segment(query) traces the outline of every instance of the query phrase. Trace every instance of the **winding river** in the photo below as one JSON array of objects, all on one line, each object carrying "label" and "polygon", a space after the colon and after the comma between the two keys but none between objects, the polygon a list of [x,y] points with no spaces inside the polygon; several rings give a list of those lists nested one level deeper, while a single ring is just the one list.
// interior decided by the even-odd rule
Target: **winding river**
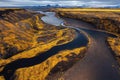
[{"label": "winding river", "polygon": [[[111,51],[106,43],[106,37],[110,36],[114,36],[103,32],[92,29],[94,27],[84,22],[72,19],[66,18],[63,19],[66,21],[71,25],[69,26],[64,26],[66,27],[70,27],[75,29],[77,33],[77,37],[72,41],[69,43],[57,46],[55,46],[49,50],[43,53],[40,53],[40,55],[30,58],[23,59],[19,59],[6,65],[3,70],[0,74],[4,76],[6,80],[10,80],[14,73],[17,69],[26,67],[33,66],[37,64],[39,64],[44,61],[48,58],[54,55],[58,52],[65,49],[72,49],[83,46],[86,46],[88,42],[88,40],[84,34],[79,32],[81,31],[80,30],[84,31],[86,33],[90,36],[91,40],[91,43],[86,53],[85,57],[78,62],[71,68],[67,71],[65,73],[63,76],[64,80],[120,80],[119,67],[116,61],[113,56]],[[47,16],[42,17],[42,20],[47,23],[52,25],[59,26],[63,21],[63,20],[56,17],[54,12],[41,12]]]},{"label": "winding river", "polygon": [[[120,75],[119,66],[117,62],[113,56],[112,54],[115,52],[112,52],[110,48],[109,48],[107,43],[106,41],[107,37],[116,37],[113,35],[100,30],[96,29],[94,26],[82,21],[78,20],[71,19],[67,18],[62,18],[68,23],[69,23],[70,26],[66,26],[65,25],[63,26],[73,28],[78,31],[79,31],[83,30],[82,31],[88,34],[91,40],[91,43],[88,49],[84,58],[75,64],[72,68],[65,72],[66,73],[62,76],[64,79],[65,80],[120,80]],[[58,18],[52,15],[56,15],[55,14],[54,12],[48,12],[46,13],[49,17],[46,16],[42,18],[44,22],[51,24],[52,23],[48,21],[54,19],[55,17],[55,19]],[[63,22],[61,18],[60,20],[58,17],[59,20],[59,21]],[[53,23],[54,21],[53,20],[52,24],[55,25],[57,24]],[[80,36],[79,34],[78,37]],[[49,16],[50,14],[51,16]],[[82,33],[81,35],[83,35]],[[79,42],[81,42],[80,40]]]},{"label": "winding river", "polygon": [[98,30],[94,27],[93,26],[93,25],[88,24],[85,22],[78,20],[76,20],[68,18],[64,18],[64,19],[68,24],[69,22],[69,25],[74,27],[79,28],[84,31],[89,35],[91,39],[91,43],[88,49],[84,58],[75,64],[72,68],[65,72],[64,77],[63,75],[64,80],[120,80],[120,73],[119,66],[113,55],[114,52],[112,52],[108,45],[106,41],[107,37],[115,37],[114,35],[106,33],[106,32]]},{"label": "winding river", "polygon": [[[80,33],[80,31],[78,29],[74,28],[76,30],[77,36],[74,40],[66,44],[55,46],[49,50],[43,53],[39,53],[41,54],[34,57],[30,58],[19,59],[10,63],[5,66],[3,70],[0,74],[4,76],[6,80],[10,80],[10,79],[14,74],[15,71],[20,68],[28,67],[36,65],[41,63],[50,57],[54,55],[60,51],[67,49],[69,50],[72,49],[80,47],[85,46],[88,44],[88,40],[86,36],[82,33]],[[42,20],[47,23],[53,25],[57,26],[62,25],[60,24],[64,21],[63,20],[56,17],[55,18],[55,13],[53,12],[45,12],[47,13],[42,12],[47,16],[42,17]]]}]

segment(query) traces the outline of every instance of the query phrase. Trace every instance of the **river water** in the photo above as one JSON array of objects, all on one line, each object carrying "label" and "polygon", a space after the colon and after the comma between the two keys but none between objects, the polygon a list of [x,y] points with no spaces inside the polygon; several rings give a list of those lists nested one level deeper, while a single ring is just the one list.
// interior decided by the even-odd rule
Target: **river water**
[{"label": "river water", "polygon": [[63,24],[64,21],[62,19],[58,18],[55,16],[55,12],[42,12],[40,13],[47,15],[41,18],[45,23],[50,24],[56,26],[60,26],[62,22]]}]

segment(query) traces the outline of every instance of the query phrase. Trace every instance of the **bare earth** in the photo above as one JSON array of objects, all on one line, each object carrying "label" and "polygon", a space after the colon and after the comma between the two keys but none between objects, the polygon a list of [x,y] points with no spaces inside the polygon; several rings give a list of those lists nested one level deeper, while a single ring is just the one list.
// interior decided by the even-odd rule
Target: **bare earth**
[{"label": "bare earth", "polygon": [[[79,21],[71,19],[65,19],[67,22],[68,23],[72,26],[81,28],[86,27],[84,28],[89,28],[89,30],[82,29],[89,34],[91,36],[92,42],[90,45],[90,46],[84,58],[75,64],[72,68],[65,72],[65,74],[63,76],[64,80],[120,80],[119,66],[118,65],[112,54],[112,53],[107,44],[105,41],[106,41],[106,37],[109,35],[102,32],[94,31],[92,31],[94,28],[90,25],[81,21]],[[90,30],[91,28],[92,30]]]}]

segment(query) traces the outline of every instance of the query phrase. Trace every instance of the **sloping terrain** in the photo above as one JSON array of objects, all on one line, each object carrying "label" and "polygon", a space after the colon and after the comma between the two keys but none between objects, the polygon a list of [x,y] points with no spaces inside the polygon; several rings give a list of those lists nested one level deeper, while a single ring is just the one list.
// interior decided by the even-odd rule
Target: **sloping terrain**
[{"label": "sloping terrain", "polygon": [[[62,8],[58,9],[52,10],[57,12],[59,16],[60,16],[67,22],[65,22],[66,24],[74,27],[79,28],[83,30],[89,34],[92,42],[87,51],[85,57],[74,65],[74,66],[64,73],[61,79],[66,80],[119,80],[120,78],[120,72],[118,63],[115,59],[114,57],[116,57],[117,60],[120,61],[119,53],[120,37],[119,39],[120,34],[119,15],[120,12],[119,9],[114,10],[114,9],[76,9],[75,8],[71,9],[60,9]],[[110,46],[108,45],[107,38],[108,38],[108,39]],[[108,37],[112,37],[110,38],[109,38]],[[112,47],[112,51],[111,49]],[[55,80],[54,78],[53,80]]]},{"label": "sloping terrain", "polygon": [[109,37],[108,40],[108,42],[111,48],[115,53],[114,56],[116,57],[116,61],[117,59],[120,66],[120,38],[115,38]]},{"label": "sloping terrain", "polygon": [[[37,29],[35,29],[36,26],[36,28],[41,26],[42,28],[43,26],[43,22],[42,24],[40,20],[39,22],[39,16],[43,16],[41,15],[37,16],[33,16],[34,14],[35,13],[30,13],[24,10],[18,9],[19,10],[9,9],[11,10],[7,9],[3,11],[1,11],[0,22],[0,50],[1,58],[7,58],[17,53],[32,47],[34,47],[35,43],[34,45],[35,40],[34,33],[37,32]],[[38,25],[35,23],[38,22]]]},{"label": "sloping terrain", "polygon": [[120,13],[119,9],[114,9],[116,10],[112,9],[75,9],[74,8],[72,9],[67,8],[69,9],[63,9],[59,8],[52,11],[56,11],[58,14],[59,15],[65,17],[72,18],[84,21],[92,24],[96,26],[96,28],[103,30],[110,31],[108,32],[120,33],[120,21],[119,16],[120,18]]},{"label": "sloping terrain", "polygon": [[120,10],[118,9],[82,9],[76,8],[70,9],[72,8],[65,9],[60,8],[56,9],[52,9],[52,10],[57,12],[59,16],[64,17],[71,18],[79,20],[84,21],[94,26],[95,29],[98,29],[103,30],[116,35],[118,37],[116,38],[112,38],[112,37],[108,39],[109,45],[110,43],[111,48],[115,53],[114,55],[116,56],[119,63],[120,63],[119,46],[120,40],[119,35],[120,37]]},{"label": "sloping terrain", "polygon": [[[26,80],[31,79],[29,80],[35,79],[36,75],[39,76],[38,79],[39,80],[43,80],[49,73],[52,68],[58,63],[65,60],[66,61],[68,55],[71,53],[75,52],[74,55],[79,55],[79,53],[83,53],[86,49],[85,47],[76,49],[74,50],[59,52],[58,55],[56,55],[42,62],[40,62],[48,55],[44,54],[40,54],[50,49],[55,46],[65,44],[73,40],[76,36],[75,34],[76,34],[75,30],[69,28],[65,28],[60,26],[58,27],[51,25],[46,24],[42,21],[41,20],[42,14],[35,12],[29,11],[22,9],[2,9],[4,8],[0,9],[0,80],[11,80],[9,79],[16,80],[22,80],[20,79]],[[28,76],[32,74],[32,76],[30,77]],[[59,54],[61,56],[58,58]],[[24,69],[28,70],[26,71],[24,71]],[[21,78],[24,74],[25,76]],[[42,55],[46,55],[46,56],[42,56]],[[15,64],[14,66],[14,62],[16,62]],[[22,67],[23,66],[25,66],[25,68]],[[46,71],[43,70],[47,69],[46,70]],[[38,73],[36,72],[37,70],[38,72]],[[53,53],[56,54],[58,53]],[[18,61],[20,60],[21,62]],[[25,62],[28,61],[27,63]],[[33,73],[30,72],[32,71]],[[37,62],[36,60],[37,58]],[[42,75],[41,73],[42,71]]]},{"label": "sloping terrain", "polygon": [[[64,34],[68,35],[67,34],[66,30],[70,31],[68,29],[56,28],[56,27],[44,24],[40,19],[40,17],[43,15],[32,12],[27,11],[23,9],[4,9],[6,10],[2,10],[0,14],[1,15],[0,18],[0,52],[1,58],[8,58],[12,56],[25,50],[31,49],[32,48],[38,45],[39,44],[45,44],[50,41],[58,37],[61,37],[63,33]],[[57,33],[59,34],[56,34]]]},{"label": "sloping terrain", "polygon": [[[119,35],[120,31],[119,22],[119,10],[111,10],[107,9],[105,12],[104,9],[100,9],[100,11],[93,10],[92,12],[91,10],[85,11],[79,11],[79,9],[71,9],[55,9],[59,16],[64,17],[69,17],[65,19],[64,19],[69,26],[63,26],[65,27],[60,26],[58,27],[44,23],[41,19],[42,15],[38,13],[21,9],[1,9],[0,22],[0,40],[0,58],[1,56],[0,63],[0,80],[46,80],[44,79],[51,80],[61,79],[70,80],[68,79],[75,80],[80,80],[78,79],[85,80],[83,79],[89,80],[87,79],[94,80],[107,80],[105,79],[114,80],[119,80],[119,68],[117,63],[113,57],[108,45],[106,43],[107,37],[111,36],[112,37],[113,35],[108,34],[108,32],[116,35],[118,37],[114,38],[108,38],[109,43],[113,51],[115,51],[118,60],[120,60],[119,57]],[[83,47],[88,41],[90,43],[89,48]],[[88,33],[89,40],[87,40],[85,34],[87,35]],[[54,19],[50,18],[48,14],[47,17],[51,19],[54,23]],[[73,67],[69,69],[73,64],[74,63],[76,63]],[[74,20],[75,19],[79,20],[83,20],[82,21],[78,21]],[[85,56],[84,54],[86,50],[87,51]],[[84,23],[87,22],[91,24]],[[66,27],[71,27],[69,28],[64,28]],[[69,19],[70,18],[75,18],[73,19]],[[81,60],[79,59],[84,58]],[[54,14],[53,17],[55,16]],[[69,29],[72,28],[74,29]],[[90,73],[92,72],[93,74]]]}]

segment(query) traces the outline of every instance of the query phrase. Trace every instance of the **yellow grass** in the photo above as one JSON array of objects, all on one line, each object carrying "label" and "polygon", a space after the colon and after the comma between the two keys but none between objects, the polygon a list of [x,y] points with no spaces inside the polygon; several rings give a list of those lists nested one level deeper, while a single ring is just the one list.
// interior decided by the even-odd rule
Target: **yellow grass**
[{"label": "yellow grass", "polygon": [[[20,53],[5,60],[0,60],[0,64],[4,65],[16,60],[17,59],[26,58],[30,58],[35,56],[41,53],[42,52],[44,52],[48,50],[54,46],[65,44],[71,41],[72,41],[75,36],[71,37],[69,37],[69,33],[67,35],[63,36],[62,37],[63,32],[64,32],[68,31],[69,32],[69,30],[68,28],[65,29],[57,31],[57,33],[55,34],[59,35],[58,38],[54,39],[47,43],[43,44],[42,45],[38,44],[39,45],[29,50],[25,51],[24,51]],[[59,44],[57,44],[60,40],[64,40],[65,41]],[[73,33],[72,35],[74,35]]]},{"label": "yellow grass", "polygon": [[82,48],[78,48],[71,50],[67,50],[61,51],[55,55],[49,58],[45,61],[40,64],[25,68],[18,69],[15,74],[16,76],[17,74],[17,76],[15,80],[45,80],[46,77],[49,73],[52,68],[54,68],[54,66],[58,64],[58,63],[62,61],[66,61],[69,59],[65,56],[72,56],[72,52],[73,53],[76,55],[78,55],[82,52],[86,50],[86,48],[84,47],[80,47]]},{"label": "yellow grass", "polygon": [[0,76],[0,80],[5,80],[4,77],[5,76]]},{"label": "yellow grass", "polygon": [[[8,44],[7,48],[11,48],[11,46],[16,47],[20,52],[22,49],[22,52],[16,53],[16,55],[9,57],[11,58],[4,59],[0,59],[0,66],[4,66],[0,68],[0,71],[2,71],[5,65],[9,63],[18,59],[35,57],[36,56],[41,53],[46,51],[50,49],[54,46],[65,44],[73,40],[75,36],[75,31],[71,29],[67,28],[63,28],[59,29],[54,26],[49,25],[49,26],[41,21],[40,18],[42,16],[37,15],[29,17],[24,18],[20,15],[18,15],[18,13],[22,13],[24,11],[18,12],[15,11],[8,14],[4,14],[4,16],[5,20],[0,19],[0,25],[2,25],[2,27],[0,27],[0,30],[2,30],[3,40],[1,37],[1,43],[6,43]],[[77,55],[79,54],[87,48],[83,47],[82,48],[78,48],[71,50],[66,50],[62,51],[55,55],[49,58],[45,61],[43,63],[26,68],[21,68],[17,70],[15,74],[17,76],[15,80],[44,80],[45,78],[49,73],[52,68],[60,62],[63,61],[68,61],[67,57],[65,56],[72,56],[72,53],[76,53],[74,54]],[[6,46],[4,44],[0,44],[0,49],[3,54],[5,54],[5,50]],[[43,39],[44,37],[44,40],[39,42],[37,40],[38,38]],[[3,74],[1,77],[0,75],[0,80],[4,80]],[[30,13],[25,11],[26,12],[21,15],[25,14],[27,15]],[[29,29],[27,28],[30,27]],[[49,37],[50,35],[50,39]]]},{"label": "yellow grass", "polygon": [[100,11],[105,12],[120,12],[120,9],[101,9],[97,8],[99,9],[89,8],[58,8],[57,10],[68,12],[75,11],[73,12],[86,11],[90,12],[88,11],[93,12],[102,12]]},{"label": "yellow grass", "polygon": [[[109,37],[108,40],[108,41],[110,45],[110,46],[114,52],[115,52],[116,56],[120,56],[120,41],[118,38],[113,38]],[[117,41],[118,39],[119,41]]]},{"label": "yellow grass", "polygon": [[115,53],[115,57],[117,60],[120,66],[120,39],[119,38],[115,38],[109,37],[108,40],[108,42],[111,48],[114,52]]},{"label": "yellow grass", "polygon": [[77,19],[87,22],[91,23],[91,24],[95,25],[96,28],[107,31],[107,32],[111,32],[115,34],[118,34],[120,31],[119,23],[120,21],[120,17],[119,19],[120,15],[120,9],[90,9],[92,8],[88,9],[82,8],[83,9],[79,8],[72,8],[74,9],[70,8],[59,8],[57,9],[53,9],[53,11],[55,11],[61,16],[70,18]]},{"label": "yellow grass", "polygon": [[22,8],[0,8],[0,11],[3,11],[9,9],[14,10],[18,10]]},{"label": "yellow grass", "polygon": [[[75,31],[71,29],[67,28],[63,28],[59,29],[58,28],[54,26],[48,25],[42,22],[40,19],[41,16],[37,15],[34,15],[29,18],[20,20],[18,22],[12,23],[9,22],[4,20],[0,20],[0,25],[2,25],[2,27],[0,27],[0,29],[2,32],[0,35],[2,35],[4,39],[0,38],[0,53],[5,54],[5,52],[8,52],[5,50],[6,46],[5,47],[3,43],[6,43],[12,46],[7,46],[7,48],[16,47],[19,51],[23,50],[21,51],[23,52],[16,52],[16,55],[9,57],[11,58],[5,59],[0,59],[0,66],[3,65],[3,66],[0,70],[1,71],[4,66],[9,63],[18,59],[25,58],[29,58],[34,57],[42,52],[44,52],[48,50],[54,46],[65,44],[73,40],[75,36]],[[37,40],[38,38],[43,39],[44,37],[45,41],[42,41],[38,42]],[[13,17],[19,14],[14,13],[16,14],[12,17],[17,18],[21,17],[19,16]],[[40,30],[36,30],[32,27],[36,27]],[[50,38],[46,38],[50,36]],[[27,14],[30,12],[25,13]],[[29,29],[26,28],[29,27]],[[20,13],[22,12],[17,12]],[[8,28],[10,29],[5,29]],[[64,42],[59,42],[62,41]]]}]

